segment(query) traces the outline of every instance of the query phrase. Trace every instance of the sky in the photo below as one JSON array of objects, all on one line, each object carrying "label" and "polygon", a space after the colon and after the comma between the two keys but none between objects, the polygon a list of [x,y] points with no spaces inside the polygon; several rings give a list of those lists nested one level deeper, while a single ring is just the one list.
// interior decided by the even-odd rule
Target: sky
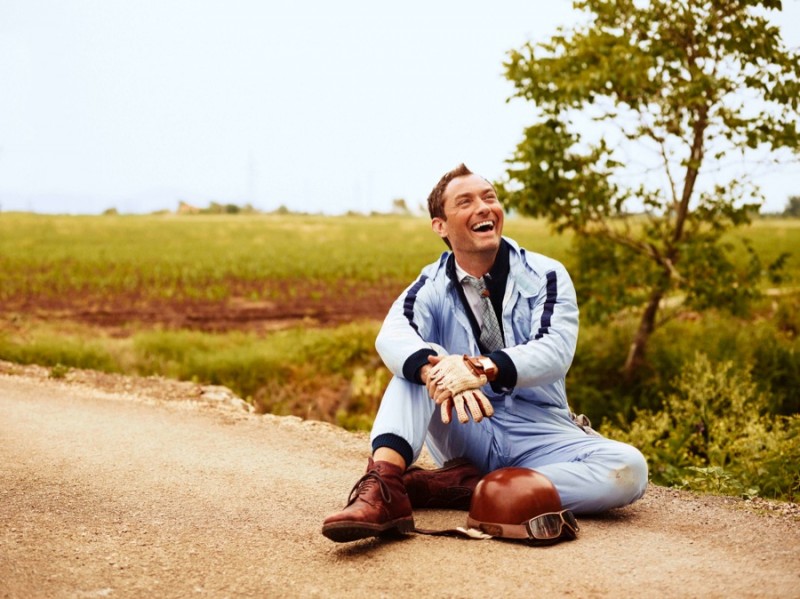
[{"label": "sky", "polygon": [[[499,179],[526,126],[533,122],[532,106],[521,100],[507,101],[514,89],[502,74],[506,53],[528,41],[542,42],[581,17],[567,0],[494,0],[407,0],[401,4],[361,0],[301,0],[281,2],[265,0],[0,0],[0,210],[97,214],[111,207],[128,214],[176,208],[180,199],[205,208],[211,201],[324,213],[387,211],[398,197],[416,210],[441,175],[461,162],[490,179]],[[789,196],[800,193],[798,165],[767,171],[761,178],[768,211],[781,211]],[[784,0],[784,12],[775,18],[789,47],[800,47],[800,0]]]}]

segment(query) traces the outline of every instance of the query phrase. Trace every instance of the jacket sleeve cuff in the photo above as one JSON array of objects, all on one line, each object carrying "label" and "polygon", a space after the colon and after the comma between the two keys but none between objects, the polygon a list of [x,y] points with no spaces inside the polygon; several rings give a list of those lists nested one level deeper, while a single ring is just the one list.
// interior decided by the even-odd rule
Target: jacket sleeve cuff
[{"label": "jacket sleeve cuff", "polygon": [[496,392],[501,393],[515,387],[517,382],[517,370],[511,358],[501,350],[490,352],[487,356],[498,366],[498,373],[495,379],[491,384],[492,389]]},{"label": "jacket sleeve cuff", "polygon": [[[428,364],[428,356],[437,356],[437,352],[432,349],[421,349],[416,352],[407,358],[403,366],[403,375],[405,379],[416,383],[422,385],[423,383],[419,376],[419,372],[422,366]],[[516,370],[515,372],[515,379],[516,377]]]}]

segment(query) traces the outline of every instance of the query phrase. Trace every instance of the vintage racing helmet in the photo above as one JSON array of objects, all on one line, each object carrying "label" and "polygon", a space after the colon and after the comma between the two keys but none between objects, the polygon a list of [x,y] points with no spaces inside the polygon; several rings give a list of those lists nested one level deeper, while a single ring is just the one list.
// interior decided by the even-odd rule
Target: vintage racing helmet
[{"label": "vintage racing helmet", "polygon": [[579,529],[575,516],[570,510],[563,510],[558,492],[550,480],[538,472],[526,468],[508,467],[491,472],[481,479],[473,494],[468,517],[467,526],[491,536],[512,539],[522,539],[532,544],[551,544],[563,539],[575,539]]}]

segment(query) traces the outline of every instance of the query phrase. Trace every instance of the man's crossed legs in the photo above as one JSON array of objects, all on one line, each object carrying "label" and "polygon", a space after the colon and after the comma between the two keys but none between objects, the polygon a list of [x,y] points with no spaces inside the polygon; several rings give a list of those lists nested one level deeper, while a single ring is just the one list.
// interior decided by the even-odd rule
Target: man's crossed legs
[{"label": "man's crossed legs", "polygon": [[[479,423],[442,423],[425,387],[394,377],[386,390],[371,433],[375,461],[370,459],[365,475],[354,486],[345,509],[328,517],[323,524],[323,534],[336,541],[348,541],[393,531],[408,532],[413,530],[413,509],[421,507],[455,507],[468,510],[471,493],[481,476],[500,468],[512,466],[533,469],[550,479],[558,491],[564,508],[579,514],[600,512],[632,503],[643,495],[647,484],[647,464],[641,453],[631,446],[585,432],[572,422],[568,409],[538,406],[529,401],[504,398],[494,402],[495,414]],[[426,440],[434,460],[446,467],[433,471],[406,468],[417,459]],[[390,460],[378,459],[390,455]]]}]

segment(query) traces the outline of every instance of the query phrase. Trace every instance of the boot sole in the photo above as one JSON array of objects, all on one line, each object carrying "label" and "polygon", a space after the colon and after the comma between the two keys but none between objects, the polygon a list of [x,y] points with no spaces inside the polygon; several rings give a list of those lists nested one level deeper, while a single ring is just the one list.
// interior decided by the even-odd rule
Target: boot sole
[{"label": "boot sole", "polygon": [[395,531],[405,534],[413,532],[415,528],[413,517],[394,520],[383,524],[375,524],[353,521],[334,522],[323,526],[322,530],[322,534],[329,539],[335,542],[348,542],[371,537],[380,536],[386,533]]}]

